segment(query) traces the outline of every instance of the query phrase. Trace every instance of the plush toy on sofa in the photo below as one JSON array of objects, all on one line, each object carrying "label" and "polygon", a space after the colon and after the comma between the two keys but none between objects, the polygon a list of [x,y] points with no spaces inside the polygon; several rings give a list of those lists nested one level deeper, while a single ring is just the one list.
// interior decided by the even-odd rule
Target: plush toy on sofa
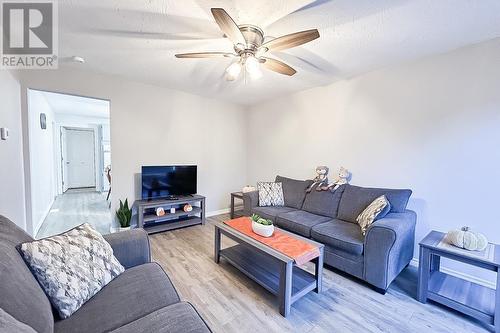
[{"label": "plush toy on sofa", "polygon": [[313,179],[313,183],[306,191],[306,192],[310,193],[315,186],[317,191],[321,191],[324,186],[328,185],[328,178],[327,176],[329,169],[327,166],[317,166],[316,169],[317,176]]},{"label": "plush toy on sofa", "polygon": [[351,174],[346,168],[342,167],[341,167],[339,171],[336,179],[330,184],[328,184],[321,189],[325,190],[329,190],[333,192],[334,191],[340,186],[346,184],[348,184]]}]

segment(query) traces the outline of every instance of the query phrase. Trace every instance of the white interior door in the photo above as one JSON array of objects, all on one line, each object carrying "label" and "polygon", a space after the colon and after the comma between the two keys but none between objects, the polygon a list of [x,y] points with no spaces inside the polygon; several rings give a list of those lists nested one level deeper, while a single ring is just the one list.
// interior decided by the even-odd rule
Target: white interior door
[{"label": "white interior door", "polygon": [[63,186],[64,190],[75,188],[96,187],[95,166],[95,145],[94,130],[85,129],[63,128],[62,139],[63,165]]}]

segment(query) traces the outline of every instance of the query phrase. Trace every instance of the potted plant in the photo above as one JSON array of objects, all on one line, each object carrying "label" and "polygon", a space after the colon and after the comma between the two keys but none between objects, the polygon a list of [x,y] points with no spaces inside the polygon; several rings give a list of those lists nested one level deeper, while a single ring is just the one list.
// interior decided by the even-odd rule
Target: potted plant
[{"label": "potted plant", "polygon": [[272,220],[268,219],[265,219],[256,214],[253,214],[251,218],[252,222],[252,230],[257,234],[264,237],[270,237],[273,235],[274,231],[274,226]]},{"label": "potted plant", "polygon": [[132,215],[132,211],[129,207],[127,198],[124,203],[120,200],[120,204],[119,208],[116,212],[116,215],[118,220],[120,224],[120,231],[129,230],[130,228],[130,224]]}]

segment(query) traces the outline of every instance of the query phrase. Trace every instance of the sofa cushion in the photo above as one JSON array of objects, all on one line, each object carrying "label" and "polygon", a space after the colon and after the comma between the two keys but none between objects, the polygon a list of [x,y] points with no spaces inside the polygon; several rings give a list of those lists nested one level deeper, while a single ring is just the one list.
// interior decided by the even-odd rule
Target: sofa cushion
[{"label": "sofa cushion", "polygon": [[38,332],[43,333],[52,332],[54,320],[50,303],[43,291],[15,247],[21,243],[33,240],[30,236],[5,217],[0,215],[0,307],[17,320],[26,324]]},{"label": "sofa cushion", "polygon": [[371,202],[381,195],[385,195],[391,206],[390,212],[401,213],[405,211],[409,198],[413,192],[408,189],[394,189],[372,188],[364,188],[347,184],[345,190],[340,201],[337,218],[343,220],[355,223],[357,217]]},{"label": "sofa cushion", "polygon": [[113,254],[113,250],[100,233],[89,224],[85,223],[61,234],[42,239],[24,243],[20,245],[20,250],[27,263],[61,318],[67,318],[76,311],[88,300],[112,280],[124,271],[124,267],[120,264]]},{"label": "sofa cushion", "polygon": [[276,219],[276,224],[280,227],[308,238],[311,237],[311,228],[316,225],[324,222],[330,220],[330,218],[324,216],[313,214],[305,211],[299,210],[289,212],[287,213],[279,214]]},{"label": "sofa cushion", "polygon": [[1,308],[0,309],[0,332],[4,332],[9,333],[7,332],[24,333],[36,333],[36,331],[32,328],[29,326],[19,321],[10,315]]},{"label": "sofa cushion", "polygon": [[326,216],[333,218],[336,218],[340,201],[346,185],[342,185],[333,192],[329,191],[318,191],[314,187],[311,192],[306,195],[302,209],[311,213]]},{"label": "sofa cushion", "polygon": [[305,198],[307,188],[314,182],[311,180],[297,180],[280,176],[278,175],[275,181],[282,183],[283,192],[284,196],[284,205],[292,208],[301,209]]},{"label": "sofa cushion", "polygon": [[334,220],[316,225],[312,228],[311,233],[312,238],[317,241],[330,246],[330,247],[339,249],[348,253],[355,255],[362,255],[364,248],[364,238],[358,225],[348,222],[335,219]]},{"label": "sofa cushion", "polygon": [[134,333],[138,332],[145,333],[171,333],[178,332],[201,333],[209,333],[210,330],[194,308],[190,303],[181,302],[160,309],[144,317],[132,322],[113,331],[113,333]]},{"label": "sofa cushion", "polygon": [[283,207],[255,207],[253,208],[251,213],[254,213],[266,219],[270,219],[274,221],[275,221],[277,215],[297,210],[296,209],[289,207],[281,206]]},{"label": "sofa cushion", "polygon": [[146,263],[126,270],[107,285],[70,317],[55,323],[55,332],[103,332],[115,329],[147,315],[163,307],[179,302],[179,297],[170,280],[161,267],[156,263]]}]

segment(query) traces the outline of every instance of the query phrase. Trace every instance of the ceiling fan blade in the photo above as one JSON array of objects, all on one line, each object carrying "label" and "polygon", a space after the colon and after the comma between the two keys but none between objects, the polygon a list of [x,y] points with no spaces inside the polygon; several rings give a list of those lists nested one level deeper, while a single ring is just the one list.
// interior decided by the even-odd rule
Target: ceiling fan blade
[{"label": "ceiling fan blade", "polygon": [[264,60],[263,65],[266,68],[272,71],[285,75],[291,76],[295,74],[296,70],[288,65],[278,60],[270,58],[262,57],[259,59]]},{"label": "ceiling fan blade", "polygon": [[233,57],[236,55],[235,54],[223,52],[199,52],[197,53],[191,53],[175,54],[175,57],[180,58],[212,58],[229,57]]},{"label": "ceiling fan blade", "polygon": [[211,8],[212,14],[216,22],[220,28],[234,45],[241,44],[246,46],[246,41],[238,26],[235,22],[224,9],[220,8]]},{"label": "ceiling fan blade", "polygon": [[294,33],[276,38],[263,44],[259,49],[265,52],[270,51],[277,51],[292,48],[309,42],[320,37],[319,32],[316,28],[311,30],[308,30]]}]

